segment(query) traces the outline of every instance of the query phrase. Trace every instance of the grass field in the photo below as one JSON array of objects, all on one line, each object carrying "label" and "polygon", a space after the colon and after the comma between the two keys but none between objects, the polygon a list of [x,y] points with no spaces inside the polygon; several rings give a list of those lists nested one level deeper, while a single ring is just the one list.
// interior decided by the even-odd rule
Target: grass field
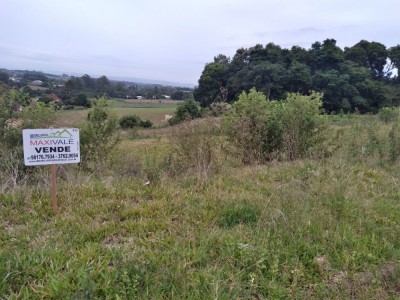
[{"label": "grass field", "polygon": [[[116,114],[120,117],[127,115],[135,114],[140,116],[144,120],[148,119],[157,125],[161,124],[165,118],[165,114],[173,114],[178,106],[183,101],[167,100],[158,100],[115,100],[109,101],[110,105],[114,108]],[[80,109],[78,110],[73,110],[61,111],[58,118],[57,125],[66,127],[71,126],[76,126],[86,120],[88,109]]]},{"label": "grass field", "polygon": [[[59,215],[51,215],[48,168],[41,168],[35,185],[24,185],[0,193],[0,298],[9,299],[392,299],[398,299],[400,291],[400,163],[389,159],[391,140],[389,134],[392,124],[381,124],[376,116],[329,116],[324,145],[319,145],[308,157],[291,162],[273,161],[265,165],[242,166],[230,155],[223,154],[224,140],[204,137],[203,132],[184,124],[177,127],[145,131],[140,139],[124,139],[114,152],[104,174],[80,172],[75,166],[65,166],[59,169],[58,187]],[[187,143],[186,155],[179,156],[181,143]],[[185,162],[194,162],[189,169],[180,169]],[[202,127],[206,120],[196,124]],[[204,158],[211,165],[204,165]]]}]

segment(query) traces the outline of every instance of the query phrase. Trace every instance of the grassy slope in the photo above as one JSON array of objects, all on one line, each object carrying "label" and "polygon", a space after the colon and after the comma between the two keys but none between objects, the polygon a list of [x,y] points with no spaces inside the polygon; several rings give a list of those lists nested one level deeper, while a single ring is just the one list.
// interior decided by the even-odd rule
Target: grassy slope
[{"label": "grassy slope", "polygon": [[[0,194],[1,223],[0,229],[0,294],[10,298],[68,298],[79,299],[102,298],[116,299],[149,298],[193,299],[340,298],[387,298],[399,292],[400,230],[399,164],[382,166],[375,157],[354,158],[358,150],[344,152],[339,146],[350,142],[352,135],[361,140],[363,136],[340,124],[331,127],[331,146],[336,149],[332,157],[320,160],[302,160],[289,163],[273,163],[267,166],[226,168],[206,178],[193,176],[177,178],[162,175],[149,185],[143,185],[147,178],[142,176],[98,179],[76,175],[71,169],[59,182],[60,215],[51,217],[48,188],[41,186]],[[112,160],[123,157],[125,162],[135,165],[135,160],[127,157],[128,153],[142,161],[159,160],[169,151],[167,139],[152,139],[124,142]]]}]

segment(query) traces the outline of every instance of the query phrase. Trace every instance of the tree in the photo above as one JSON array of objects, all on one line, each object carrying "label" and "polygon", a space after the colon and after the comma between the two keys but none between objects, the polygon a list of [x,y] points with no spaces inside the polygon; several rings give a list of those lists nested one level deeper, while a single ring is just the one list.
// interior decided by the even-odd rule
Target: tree
[{"label": "tree", "polygon": [[362,40],[352,47],[347,49],[345,54],[346,58],[353,61],[357,63],[361,66],[369,68],[373,77],[379,79],[384,76],[384,69],[388,56],[388,52],[383,44],[375,42],[369,42],[365,40]]},{"label": "tree", "polygon": [[71,78],[67,80],[65,84],[65,89],[67,93],[67,95],[71,95],[71,94],[75,87],[75,83],[73,78]]},{"label": "tree", "polygon": [[112,93],[114,97],[121,98],[125,98],[125,97],[127,93],[125,86],[122,82],[117,82],[113,87],[113,93]]},{"label": "tree", "polygon": [[364,67],[368,67],[367,55],[366,52],[365,48],[360,46],[361,45],[356,45],[350,48],[346,47],[344,52],[345,58],[345,59],[356,63],[360,66]]},{"label": "tree", "polygon": [[202,107],[205,107],[216,101],[221,100],[221,96],[220,92],[221,88],[226,86],[226,81],[227,77],[226,74],[229,62],[229,59],[223,55],[219,55],[214,58],[214,62],[206,65],[200,77],[199,81],[199,85],[194,91],[194,95],[195,99],[199,102]]},{"label": "tree", "polygon": [[297,61],[294,61],[290,66],[287,73],[286,82],[286,86],[288,91],[292,92],[307,93],[311,88],[312,81],[311,78],[311,71],[309,67],[305,64]]},{"label": "tree", "polygon": [[185,98],[185,94],[184,91],[180,90],[175,91],[173,94],[172,92],[171,99],[176,100],[183,100]]},{"label": "tree", "polygon": [[106,160],[113,149],[119,141],[119,136],[117,133],[119,127],[117,118],[110,108],[105,97],[102,97],[95,102],[89,112],[87,121],[81,129],[80,135],[81,137],[81,165],[85,168],[92,169],[96,167],[99,167],[101,171],[104,170]]},{"label": "tree", "polygon": [[2,82],[6,84],[10,83],[9,82],[9,77],[8,73],[4,72],[5,71],[0,71],[0,82]]},{"label": "tree", "polygon": [[387,86],[382,82],[370,79],[358,84],[357,83],[357,88],[361,97],[367,100],[368,105],[364,106],[363,112],[374,112],[374,113],[378,112],[379,108],[387,106],[392,106],[391,100],[388,96]]},{"label": "tree", "polygon": [[313,64],[319,69],[325,70],[330,69],[338,69],[340,64],[344,58],[343,52],[340,47],[336,46],[336,40],[332,39],[325,39],[322,44],[318,43],[313,44],[313,50],[312,48],[313,58]]},{"label": "tree", "polygon": [[96,83],[96,87],[97,91],[102,92],[100,93],[106,94],[108,93],[111,87],[111,85],[107,77],[104,75],[97,79]]},{"label": "tree", "polygon": [[81,106],[89,108],[91,105],[86,95],[84,94],[80,94],[74,99],[76,100],[72,103],[78,106]]},{"label": "tree", "polygon": [[89,75],[85,74],[81,77],[81,79],[82,85],[84,89],[89,89],[94,88],[95,84],[94,78],[93,80]]},{"label": "tree", "polygon": [[281,62],[282,60],[282,49],[280,46],[273,43],[268,43],[265,47],[265,58],[266,60],[274,63]]},{"label": "tree", "polygon": [[[391,99],[400,99],[400,89],[396,87],[396,83],[400,82],[399,78],[391,78],[391,70],[400,65],[400,45],[387,50],[384,45],[376,42],[361,41],[355,45],[343,50],[337,46],[335,39],[327,39],[322,42],[314,42],[309,50],[294,45],[291,49],[282,49],[273,43],[269,43],[264,47],[260,44],[247,48],[239,48],[231,60],[223,55],[216,56],[213,62],[206,65],[199,80],[199,84],[194,93],[194,99],[200,102],[202,107],[211,106],[215,103],[224,102],[232,103],[237,100],[243,91],[249,92],[252,87],[265,94],[268,99],[283,99],[287,93],[296,92],[309,96],[311,90],[324,93],[324,108],[328,111],[340,112],[340,110],[351,111],[357,109],[363,112],[376,111],[384,104],[390,104]],[[387,65],[388,60],[392,65]]]},{"label": "tree", "polygon": [[294,62],[296,62],[306,64],[309,62],[309,52],[305,49],[298,46],[292,46],[292,47],[289,52],[288,50],[287,59],[287,63],[288,65]]},{"label": "tree", "polygon": [[389,57],[391,61],[392,66],[391,69],[396,68],[398,68],[397,69],[399,73],[400,67],[400,45],[396,45],[398,46],[391,47],[388,52],[389,53]]}]

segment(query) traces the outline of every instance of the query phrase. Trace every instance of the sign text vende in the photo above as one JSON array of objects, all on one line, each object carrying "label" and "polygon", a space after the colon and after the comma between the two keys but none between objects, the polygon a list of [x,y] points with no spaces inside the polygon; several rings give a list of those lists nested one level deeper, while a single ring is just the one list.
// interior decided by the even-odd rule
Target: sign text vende
[{"label": "sign text vende", "polygon": [[63,128],[61,129],[27,129],[23,130],[23,137],[24,157],[25,165],[42,165],[55,164],[80,163],[79,134],[79,129],[75,128]]}]

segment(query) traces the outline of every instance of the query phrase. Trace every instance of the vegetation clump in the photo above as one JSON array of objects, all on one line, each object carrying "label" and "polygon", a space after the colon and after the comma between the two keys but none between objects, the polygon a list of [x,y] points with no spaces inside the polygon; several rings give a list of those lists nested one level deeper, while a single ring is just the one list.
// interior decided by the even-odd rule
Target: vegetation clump
[{"label": "vegetation clump", "polygon": [[144,120],[146,121],[141,120],[139,116],[135,115],[128,115],[121,117],[121,119],[119,120],[119,124],[121,128],[125,129],[139,127],[147,128],[151,128],[153,125],[153,123],[149,120]]},{"label": "vegetation clump", "polygon": [[229,141],[234,145],[243,162],[247,164],[257,162],[265,162],[272,159],[283,158],[290,160],[296,159],[304,156],[309,148],[313,146],[317,143],[322,123],[320,116],[322,104],[322,94],[318,93],[313,93],[309,96],[304,96],[297,94],[289,94],[283,101],[273,101],[267,100],[266,96],[262,93],[253,88],[248,94],[244,92],[240,95],[239,100],[232,105],[232,109],[228,112],[224,118],[224,129]]},{"label": "vegetation clump", "polygon": [[117,116],[111,110],[105,97],[103,97],[94,102],[88,114],[87,121],[82,127],[80,131],[81,149],[81,165],[85,168],[100,168],[100,170],[104,170],[106,160],[119,141],[120,141],[118,131],[119,126]]},{"label": "vegetation clump", "polygon": [[400,111],[399,108],[393,107],[383,107],[379,110],[378,115],[379,119],[384,122],[387,123],[395,121],[397,119],[398,119]]},{"label": "vegetation clump", "polygon": [[176,112],[173,118],[170,119],[169,122],[170,125],[174,125],[186,120],[190,120],[198,118],[201,116],[201,111],[199,105],[193,99],[189,99],[177,108]]},{"label": "vegetation clump", "polygon": [[226,56],[222,54],[215,56],[213,61],[205,65],[198,84],[193,93],[194,99],[200,103],[202,107],[209,107],[214,103],[222,101],[229,103],[235,102],[243,91],[248,93],[252,87],[265,94],[268,99],[283,99],[287,93],[297,92],[306,96],[310,90],[324,93],[323,104],[325,111],[338,113],[342,111],[347,112],[375,113],[382,107],[396,105],[400,93],[398,76],[393,76],[395,69],[400,67],[400,45],[389,48],[378,42],[362,40],[352,46],[341,49],[337,44],[335,39],[326,39],[322,42],[318,41],[312,44],[310,50],[295,45],[288,50],[271,42],[265,45],[258,44],[252,47],[238,49],[232,58]]},{"label": "vegetation clump", "polygon": [[42,128],[52,126],[56,118],[56,109],[55,105],[45,105],[44,103],[32,101],[28,95],[11,89],[6,88],[2,90],[2,85],[0,84],[0,177],[0,185],[4,188],[15,187],[22,182],[29,181],[33,171],[32,169],[25,166],[23,159],[22,134],[22,130],[26,128]]},{"label": "vegetation clump", "polygon": [[242,224],[253,224],[257,222],[259,218],[260,214],[259,209],[250,204],[246,203],[238,204],[231,207],[228,207],[221,211],[218,223],[220,227],[225,228],[231,228],[237,225]]}]

